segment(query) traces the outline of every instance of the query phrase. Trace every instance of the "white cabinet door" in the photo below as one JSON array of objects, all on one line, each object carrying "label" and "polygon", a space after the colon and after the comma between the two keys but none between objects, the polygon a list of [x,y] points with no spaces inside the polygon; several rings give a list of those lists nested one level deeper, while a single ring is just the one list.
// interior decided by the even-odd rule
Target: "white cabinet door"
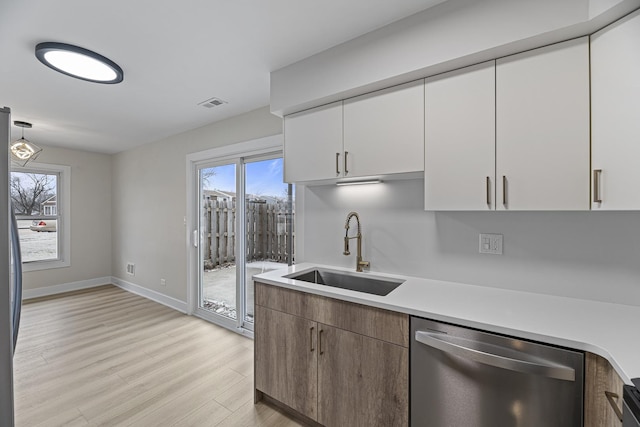
[{"label": "white cabinet door", "polygon": [[592,210],[640,210],[640,121],[638,115],[640,111],[640,12],[635,12],[591,36],[592,120],[592,165],[594,178]]},{"label": "white cabinet door", "polygon": [[284,180],[289,183],[329,179],[334,179],[342,175],[343,159],[343,114],[342,101],[333,103],[284,117]]},{"label": "white cabinet door", "polygon": [[424,79],[349,99],[344,101],[344,151],[347,158],[345,176],[349,177],[424,171]]},{"label": "white cabinet door", "polygon": [[589,158],[590,154],[589,75],[589,50],[588,37],[583,37],[496,60],[496,163],[498,210],[589,210]]},{"label": "white cabinet door", "polygon": [[495,61],[491,61],[429,78],[425,82],[425,210],[495,210]]}]

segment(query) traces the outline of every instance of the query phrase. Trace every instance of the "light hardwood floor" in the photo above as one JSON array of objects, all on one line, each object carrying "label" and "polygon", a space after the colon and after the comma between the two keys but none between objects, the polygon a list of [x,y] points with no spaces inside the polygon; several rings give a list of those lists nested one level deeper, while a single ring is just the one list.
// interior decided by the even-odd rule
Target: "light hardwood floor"
[{"label": "light hardwood floor", "polygon": [[31,302],[24,304],[19,338],[14,363],[16,426],[154,426],[300,426],[296,422],[264,403],[253,405],[253,341],[194,317],[188,316],[113,286],[104,287]]}]

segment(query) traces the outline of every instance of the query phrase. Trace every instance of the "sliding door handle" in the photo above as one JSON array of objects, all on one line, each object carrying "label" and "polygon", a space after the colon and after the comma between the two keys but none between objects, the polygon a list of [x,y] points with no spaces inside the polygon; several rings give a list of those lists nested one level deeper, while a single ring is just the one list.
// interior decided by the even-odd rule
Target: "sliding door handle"
[{"label": "sliding door handle", "polygon": [[527,355],[522,352],[522,359],[504,356],[471,348],[462,344],[472,345],[478,343],[467,339],[456,337],[451,337],[444,333],[420,331],[416,331],[415,336],[416,341],[428,346],[449,354],[469,360],[503,369],[567,381],[575,381],[575,369],[549,361],[539,360],[526,360]]}]

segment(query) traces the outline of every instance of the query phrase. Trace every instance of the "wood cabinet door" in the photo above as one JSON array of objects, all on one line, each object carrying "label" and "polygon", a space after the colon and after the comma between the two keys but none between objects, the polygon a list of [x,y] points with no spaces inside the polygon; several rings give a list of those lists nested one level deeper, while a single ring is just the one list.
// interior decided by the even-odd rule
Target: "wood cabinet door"
[{"label": "wood cabinet door", "polygon": [[316,339],[317,323],[298,317],[256,305],[255,310],[255,388],[264,393],[312,419],[317,421],[317,343]]},{"label": "wood cabinet door", "polygon": [[284,180],[289,183],[329,179],[334,179],[342,175],[344,163],[343,152],[343,112],[342,101],[333,103],[284,117]]},{"label": "wood cabinet door", "polygon": [[585,408],[584,427],[622,427],[622,422],[613,406],[617,406],[618,411],[622,411],[623,387],[624,383],[611,366],[608,361],[601,357],[591,353],[586,353],[585,358]]},{"label": "wood cabinet door", "polygon": [[588,36],[498,59],[496,65],[496,146],[497,210],[589,210],[590,177],[589,47]]},{"label": "wood cabinet door", "polygon": [[640,181],[640,121],[637,116],[640,109],[640,10],[607,27],[591,36],[591,68],[592,150],[592,178],[594,186],[592,193],[592,210],[640,210],[640,192],[638,188]]},{"label": "wood cabinet door", "polygon": [[495,61],[491,61],[429,78],[425,82],[425,210],[495,210]]},{"label": "wood cabinet door", "polygon": [[336,426],[391,427],[408,425],[408,349],[392,344],[318,323],[318,422],[329,427]]},{"label": "wood cabinet door", "polygon": [[367,176],[411,172],[420,172],[424,170],[424,81],[420,80],[349,99],[344,101],[344,150],[347,157],[345,177]]}]

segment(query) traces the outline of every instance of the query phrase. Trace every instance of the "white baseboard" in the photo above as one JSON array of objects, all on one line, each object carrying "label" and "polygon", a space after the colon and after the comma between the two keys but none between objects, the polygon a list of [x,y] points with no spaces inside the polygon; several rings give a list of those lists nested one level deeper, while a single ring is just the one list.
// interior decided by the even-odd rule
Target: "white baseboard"
[{"label": "white baseboard", "polygon": [[26,300],[41,297],[49,296],[67,292],[85,289],[110,284],[112,283],[112,277],[101,277],[98,278],[74,282],[49,286],[40,288],[28,289],[23,290],[23,299]]},{"label": "white baseboard", "polygon": [[187,303],[141,286],[113,276],[109,279],[111,283],[125,290],[164,305],[186,314],[187,312]]}]

